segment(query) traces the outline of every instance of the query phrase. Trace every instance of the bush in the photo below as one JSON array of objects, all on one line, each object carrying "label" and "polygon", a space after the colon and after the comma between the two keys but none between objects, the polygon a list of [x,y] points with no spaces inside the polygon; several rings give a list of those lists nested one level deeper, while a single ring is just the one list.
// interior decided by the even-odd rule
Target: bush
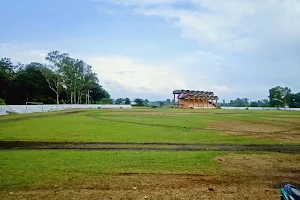
[{"label": "bush", "polygon": [[33,102],[42,102],[44,104],[56,104],[57,103],[55,99],[51,97],[45,96],[42,96],[38,97],[34,99],[33,98]]},{"label": "bush", "polygon": [[6,105],[6,104],[4,100],[0,98],[0,105]]}]

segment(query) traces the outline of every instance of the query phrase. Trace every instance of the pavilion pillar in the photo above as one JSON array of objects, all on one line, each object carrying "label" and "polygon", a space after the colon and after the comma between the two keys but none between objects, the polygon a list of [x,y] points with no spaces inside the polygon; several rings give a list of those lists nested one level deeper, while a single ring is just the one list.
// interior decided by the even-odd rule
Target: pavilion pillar
[{"label": "pavilion pillar", "polygon": [[173,105],[175,108],[175,93],[174,96],[174,101]]},{"label": "pavilion pillar", "polygon": [[208,107],[208,101],[209,103],[208,98],[206,98],[207,102],[207,109]]},{"label": "pavilion pillar", "polygon": [[216,98],[216,107],[218,107],[218,101],[217,103],[218,100]]},{"label": "pavilion pillar", "polygon": [[193,103],[193,107],[195,107],[195,98],[194,96]]},{"label": "pavilion pillar", "polygon": [[190,98],[188,98],[188,109],[190,106]]},{"label": "pavilion pillar", "polygon": [[199,102],[200,104],[200,97],[198,100],[198,107],[200,107]]}]

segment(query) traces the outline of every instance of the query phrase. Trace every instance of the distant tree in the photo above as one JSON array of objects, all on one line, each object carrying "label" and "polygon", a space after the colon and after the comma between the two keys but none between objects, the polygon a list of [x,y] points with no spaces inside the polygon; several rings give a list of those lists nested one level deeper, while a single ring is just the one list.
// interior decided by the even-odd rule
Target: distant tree
[{"label": "distant tree", "polygon": [[160,101],[158,102],[160,106],[161,107],[164,105],[164,101]]},{"label": "distant tree", "polygon": [[121,104],[126,100],[122,98],[121,98],[117,98],[115,101],[116,104]]},{"label": "distant tree", "polygon": [[295,93],[297,94],[293,94],[291,95],[290,106],[293,108],[300,108],[300,93]]},{"label": "distant tree", "polygon": [[286,93],[285,88],[278,86],[275,87],[270,89],[269,92],[270,105],[271,107],[275,107],[279,108],[279,106],[284,106],[285,104],[286,98],[285,100],[286,96]]},{"label": "distant tree", "polygon": [[111,103],[110,98],[103,98],[102,100],[101,98],[100,104],[110,104]]},{"label": "distant tree", "polygon": [[148,105],[149,104],[149,100],[147,99],[146,98],[143,102],[144,105]]},{"label": "distant tree", "polygon": [[168,105],[172,104],[171,103],[171,100],[169,99],[167,99],[165,103]]},{"label": "distant tree", "polygon": [[258,101],[253,101],[250,103],[250,107],[259,107]]},{"label": "distant tree", "polygon": [[269,107],[270,105],[269,100],[267,99],[262,99],[261,103],[262,102],[261,108],[262,107]]},{"label": "distant tree", "polygon": [[287,87],[286,86],[283,90],[284,101],[284,105],[290,107],[291,97],[292,99],[291,89]]},{"label": "distant tree", "polygon": [[[137,98],[133,101],[135,102],[137,106],[144,106],[144,102],[145,102],[143,99]],[[148,102],[149,102],[149,101],[148,100]]]},{"label": "distant tree", "polygon": [[115,99],[110,99],[109,102],[111,104],[115,104]]},{"label": "distant tree", "polygon": [[125,103],[126,105],[130,105],[131,103],[130,99],[129,98],[125,98]]}]

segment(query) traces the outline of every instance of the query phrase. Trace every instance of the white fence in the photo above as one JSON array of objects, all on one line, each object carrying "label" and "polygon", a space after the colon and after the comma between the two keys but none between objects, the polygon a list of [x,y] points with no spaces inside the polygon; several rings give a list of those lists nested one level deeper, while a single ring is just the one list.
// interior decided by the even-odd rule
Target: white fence
[{"label": "white fence", "polygon": [[[233,110],[243,110],[247,109],[252,110],[277,110],[277,108],[275,107],[228,107],[224,106],[223,108],[223,106],[220,108],[224,109]],[[280,107],[279,110],[295,111],[300,111],[300,108],[288,108]]]},{"label": "white fence", "polygon": [[133,107],[130,105],[112,105],[92,104],[64,104],[56,105],[50,104],[52,105],[10,105],[0,106],[0,115],[5,115],[9,113],[7,112],[14,112],[20,114],[32,113],[41,112],[47,112],[63,110],[74,109],[88,109],[93,108],[112,109],[130,109]]}]

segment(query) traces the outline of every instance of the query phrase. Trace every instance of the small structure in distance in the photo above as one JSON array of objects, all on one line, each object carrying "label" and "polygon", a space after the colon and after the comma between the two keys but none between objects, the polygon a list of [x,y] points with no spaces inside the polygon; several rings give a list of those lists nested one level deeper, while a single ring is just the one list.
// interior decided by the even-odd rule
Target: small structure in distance
[{"label": "small structure in distance", "polygon": [[[174,97],[174,108],[185,108],[204,109],[211,109],[219,107],[217,101],[219,100],[218,96],[214,96],[214,92],[204,91],[184,90],[175,90],[173,91]],[[177,99],[178,101],[176,103],[176,96],[177,94]]]}]

